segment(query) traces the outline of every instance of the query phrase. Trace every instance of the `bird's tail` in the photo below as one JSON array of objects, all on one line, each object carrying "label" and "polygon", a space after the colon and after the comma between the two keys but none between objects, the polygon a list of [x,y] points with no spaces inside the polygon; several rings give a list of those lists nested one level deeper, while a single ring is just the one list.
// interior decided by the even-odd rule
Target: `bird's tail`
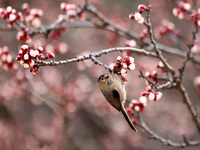
[{"label": "bird's tail", "polygon": [[136,132],[137,132],[137,131],[133,124],[126,111],[124,107],[121,107],[121,110],[123,115],[132,129]]}]

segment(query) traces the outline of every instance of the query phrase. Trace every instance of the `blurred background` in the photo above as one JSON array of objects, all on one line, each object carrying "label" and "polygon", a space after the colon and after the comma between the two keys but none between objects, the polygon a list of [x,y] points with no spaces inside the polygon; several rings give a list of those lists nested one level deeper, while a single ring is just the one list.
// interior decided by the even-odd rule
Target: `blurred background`
[{"label": "blurred background", "polygon": [[[137,127],[138,133],[132,131],[121,114],[112,107],[105,99],[101,93],[98,86],[97,80],[100,75],[108,71],[103,68],[94,64],[90,61],[86,61],[54,67],[41,67],[37,75],[34,75],[19,65],[20,70],[15,74],[0,68],[0,150],[63,150],[130,150],[134,149],[141,150],[158,150],[179,149],[165,146],[160,142],[150,138]],[[189,140],[200,139],[200,137],[192,118],[185,105],[180,94],[174,89],[162,91],[163,95],[160,101],[154,102],[148,101],[147,106],[141,115],[150,129],[164,138],[172,140],[176,142],[182,142],[185,135]],[[180,35],[187,41],[191,41],[192,35],[194,28],[192,23],[188,18],[184,20],[179,20],[173,16],[172,11],[178,1],[172,0],[158,1],[160,0],[127,0],[123,1],[117,0],[89,0],[97,9],[114,22],[125,28],[140,34],[145,27],[135,22],[128,19],[128,15],[137,11],[137,6],[142,3],[148,5],[148,1],[152,6],[151,18],[153,28],[161,24],[161,21],[166,19],[174,23],[176,29],[180,30]],[[68,28],[67,31],[62,33],[62,36],[55,40],[46,39],[44,35],[37,35],[32,37],[33,43],[41,44],[45,43],[46,49],[51,49],[55,45],[62,50],[56,54],[55,60],[60,60],[67,59],[108,48],[120,46],[124,46],[127,39],[110,32],[92,28]],[[145,56],[133,54],[131,56],[135,58],[136,69],[128,73],[127,77],[128,81],[126,85],[127,97],[126,107],[132,99],[138,99],[141,92],[145,90],[146,85],[145,80],[139,77],[139,70],[151,72],[156,69],[156,64],[158,60]],[[0,0],[0,7],[4,7],[11,6],[20,12],[23,3],[28,3],[31,8],[37,8],[42,9],[44,14],[41,18],[42,24],[47,25],[52,23],[58,18],[59,14],[64,14],[60,9],[60,4],[64,1],[56,0],[36,0],[32,1],[18,0]],[[199,94],[193,83],[194,78],[200,75],[198,64],[188,63],[184,76],[184,84],[186,88],[194,106],[199,106],[200,102]],[[13,30],[8,30],[5,26],[5,30],[0,30],[0,47],[8,46],[9,50],[14,57],[16,57],[22,43],[16,40],[17,31]],[[177,56],[165,54],[166,59],[177,71],[183,60]],[[118,52],[99,57],[99,60],[106,64],[116,61],[117,56],[123,56]],[[180,48],[172,42],[172,38],[169,36],[156,40],[162,43],[174,47]],[[84,0],[66,0],[64,2],[77,4],[83,6],[85,2]],[[198,150],[200,146],[194,147],[187,147],[186,150]],[[182,43],[181,47],[185,52],[187,49],[186,44]],[[1,27],[7,23],[1,18],[0,23]],[[195,10],[200,5],[196,1]]]}]

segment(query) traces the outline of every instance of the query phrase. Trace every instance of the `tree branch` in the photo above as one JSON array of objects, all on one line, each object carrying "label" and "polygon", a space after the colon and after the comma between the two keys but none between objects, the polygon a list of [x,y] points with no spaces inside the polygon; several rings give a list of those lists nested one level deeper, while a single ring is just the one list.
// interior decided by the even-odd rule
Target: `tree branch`
[{"label": "tree branch", "polygon": [[189,146],[195,146],[200,145],[200,141],[190,141],[185,138],[187,137],[184,137],[184,139],[182,143],[178,143],[168,139],[166,139],[160,136],[151,130],[145,123],[140,115],[138,115],[140,124],[138,124],[141,129],[149,136],[150,136],[150,138],[157,140],[161,142],[165,145],[179,148],[183,148]]},{"label": "tree branch", "polygon": [[183,100],[183,101],[186,105],[189,111],[196,126],[200,134],[200,122],[198,118],[198,113],[192,105],[192,103],[189,97],[187,92],[186,91],[186,90],[182,84],[181,82],[177,87],[179,92],[181,93]]},{"label": "tree branch", "polygon": [[113,48],[97,51],[99,52],[94,52],[87,55],[75,57],[76,58],[69,59],[58,61],[48,61],[40,60],[36,60],[36,63],[40,65],[41,66],[56,66],[70,63],[83,61],[84,60],[89,60],[89,59],[93,61],[96,64],[98,64],[105,67],[105,68],[109,68],[107,65],[107,67],[104,65],[99,62],[101,61],[96,61],[95,57],[100,57],[102,55],[110,53],[120,51],[118,52],[126,51],[130,51],[134,53],[141,54],[147,56],[153,57],[155,58],[157,57],[155,53],[154,52],[150,52],[143,49],[134,48],[126,47],[115,47],[117,48]]}]

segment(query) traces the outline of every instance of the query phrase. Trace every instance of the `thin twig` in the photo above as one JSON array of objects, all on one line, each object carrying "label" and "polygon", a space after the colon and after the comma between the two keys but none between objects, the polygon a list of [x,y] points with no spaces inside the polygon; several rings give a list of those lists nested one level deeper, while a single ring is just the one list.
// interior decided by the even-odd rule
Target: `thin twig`
[{"label": "thin twig", "polygon": [[183,76],[186,66],[187,62],[190,60],[191,56],[191,51],[194,45],[195,45],[196,37],[197,39],[197,34],[199,29],[198,28],[197,22],[195,22],[195,31],[193,33],[192,40],[191,44],[187,45],[188,47],[188,49],[186,57],[184,61],[183,62],[182,67],[179,68],[180,76],[179,76],[182,81]]},{"label": "thin twig", "polygon": [[139,120],[140,124],[138,124],[141,129],[149,136],[151,137],[149,138],[152,138],[161,142],[165,145],[169,146],[182,148],[188,146],[195,146],[200,145],[200,141],[189,141],[185,136],[183,142],[179,143],[173,141],[169,139],[166,139],[160,136],[154,132],[146,125],[144,121],[140,115],[138,115]]},{"label": "thin twig", "polygon": [[150,18],[150,6],[147,11],[147,18],[146,16],[147,22],[144,22],[144,24],[147,28],[147,30],[149,34],[150,40],[153,45],[157,55],[158,55],[159,58],[162,62],[167,70],[169,70],[169,72],[173,75],[171,76],[175,76],[175,71],[167,62],[163,56],[162,53],[158,47],[156,42],[154,36],[151,23]]},{"label": "thin twig", "polygon": [[200,120],[198,118],[198,113],[193,106],[191,101],[189,97],[187,92],[186,91],[186,90],[182,84],[181,82],[177,87],[179,92],[181,93],[183,100],[183,101],[186,105],[192,117],[193,121],[194,121],[197,128],[200,133]]},{"label": "thin twig", "polygon": [[[58,61],[48,61],[40,60],[36,60],[36,63],[40,65],[41,66],[55,66],[71,63],[75,62],[79,62],[85,60],[91,59],[92,61],[92,58],[99,57],[103,55],[104,54],[106,54],[119,51],[120,52],[125,51],[129,51],[134,53],[141,54],[146,56],[155,57],[156,59],[156,54],[154,52],[150,52],[143,49],[134,48],[126,47],[115,47],[117,48],[112,48],[98,51],[98,52],[91,53],[87,55],[75,57],[76,58],[69,59]],[[94,62],[100,65],[102,64],[99,64],[99,61],[96,61],[98,62]],[[104,67],[106,68],[105,65]],[[91,57],[92,56],[94,57]]]},{"label": "thin twig", "polygon": [[174,87],[176,87],[176,82],[175,84],[172,80],[168,79],[167,80],[165,79],[166,82],[163,84],[158,84],[151,80],[143,74],[143,73],[140,69],[140,73],[139,77],[141,77],[148,81],[155,89],[155,90],[166,89],[170,89]]}]

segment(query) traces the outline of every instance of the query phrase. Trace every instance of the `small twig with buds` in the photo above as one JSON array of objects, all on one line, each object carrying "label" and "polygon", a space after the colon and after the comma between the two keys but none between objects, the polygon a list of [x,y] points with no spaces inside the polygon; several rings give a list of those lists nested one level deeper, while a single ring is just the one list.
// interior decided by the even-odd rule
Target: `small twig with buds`
[{"label": "small twig with buds", "polygon": [[63,15],[58,20],[51,24],[47,26],[45,26],[39,29],[31,28],[30,28],[28,33],[26,34],[30,35],[39,34],[37,33],[41,34],[45,34],[47,37],[49,33],[53,30],[59,29],[64,27],[60,24],[64,21],[70,18],[78,16],[78,15],[84,11],[85,7],[81,7],[83,8],[77,8],[75,12],[73,14],[69,14]]},{"label": "small twig with buds", "polygon": [[168,82],[164,83],[165,84],[158,84],[151,80],[143,74],[143,73],[140,69],[140,73],[139,77],[141,77],[148,81],[150,84],[150,86],[151,84],[153,88],[154,86],[155,90],[165,89],[169,89],[172,88],[176,86],[176,83],[174,83],[168,79],[165,78],[164,80]]},{"label": "small twig with buds", "polygon": [[[143,42],[145,45],[149,45],[152,43],[151,40],[147,39],[145,39],[141,42],[139,35],[129,30],[125,29],[124,28],[117,25],[107,18],[93,6],[90,4],[89,3],[85,9],[86,11],[94,15],[99,19],[103,22],[102,23],[98,23],[93,21],[94,26],[88,25],[85,26],[87,27],[98,28],[103,30],[107,30],[116,33],[129,39],[133,39],[137,41],[138,44],[142,44]],[[155,43],[157,44],[157,48],[164,53],[166,53],[170,54],[184,58],[188,57],[187,56],[187,54],[182,50],[175,48],[169,47],[166,45],[161,44],[159,43]],[[197,56],[190,56],[191,61],[195,63],[200,64],[200,58]],[[151,49],[147,49],[150,51],[154,49],[155,49],[155,47],[151,47]],[[84,27],[83,25],[82,27]]]},{"label": "small twig with buds", "polygon": [[146,16],[147,22],[144,22],[144,24],[147,28],[147,30],[149,34],[151,42],[153,45],[157,55],[158,55],[159,58],[167,69],[172,75],[173,76],[175,75],[175,71],[174,70],[166,61],[162,54],[162,53],[158,47],[156,42],[154,36],[151,23],[150,18],[150,8],[151,10],[150,6],[147,10],[147,18]]}]

